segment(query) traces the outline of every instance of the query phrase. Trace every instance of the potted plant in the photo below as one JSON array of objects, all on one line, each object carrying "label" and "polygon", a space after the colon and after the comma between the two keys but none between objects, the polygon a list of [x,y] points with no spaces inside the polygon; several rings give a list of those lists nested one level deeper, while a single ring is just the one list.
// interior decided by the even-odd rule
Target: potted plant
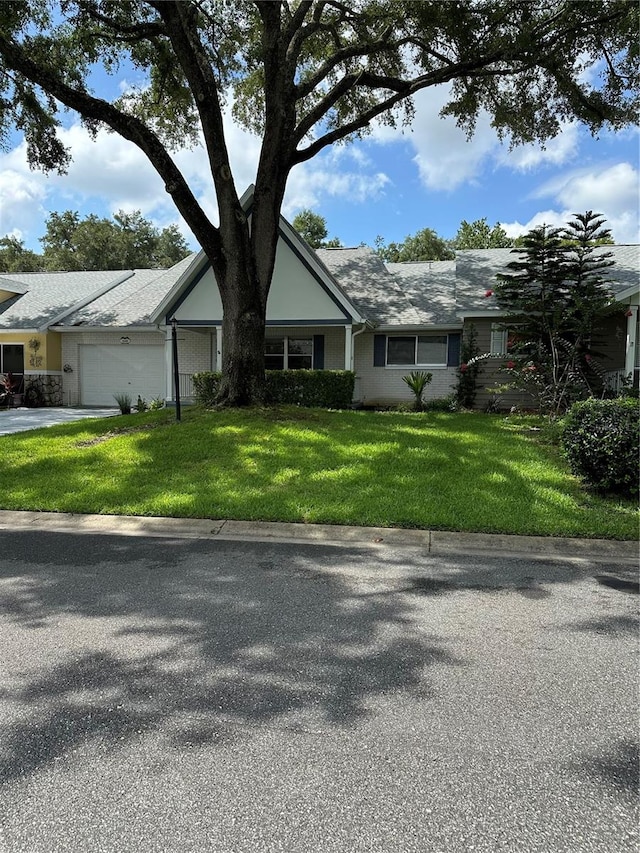
[{"label": "potted plant", "polygon": [[8,372],[0,377],[0,402],[8,407],[14,406],[18,406],[22,404],[22,395],[18,390],[21,385],[20,380],[13,376],[12,372]]}]

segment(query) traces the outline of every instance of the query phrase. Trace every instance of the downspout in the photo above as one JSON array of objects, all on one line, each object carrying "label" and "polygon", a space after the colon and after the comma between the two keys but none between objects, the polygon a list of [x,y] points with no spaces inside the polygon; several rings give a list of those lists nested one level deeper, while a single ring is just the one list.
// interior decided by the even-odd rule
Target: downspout
[{"label": "downspout", "polygon": [[367,327],[367,323],[365,321],[360,329],[352,333],[351,339],[352,341],[350,360],[350,365],[349,369],[354,373],[355,357],[355,346],[353,345],[353,341],[355,337],[361,334],[365,331]]},{"label": "downspout", "polygon": [[[364,322],[361,328],[354,332],[352,332],[351,339],[350,369],[355,375],[355,353],[354,338],[363,333],[366,329],[369,323]],[[356,399],[355,390],[355,381],[358,377],[355,377],[354,382],[354,400]]]}]

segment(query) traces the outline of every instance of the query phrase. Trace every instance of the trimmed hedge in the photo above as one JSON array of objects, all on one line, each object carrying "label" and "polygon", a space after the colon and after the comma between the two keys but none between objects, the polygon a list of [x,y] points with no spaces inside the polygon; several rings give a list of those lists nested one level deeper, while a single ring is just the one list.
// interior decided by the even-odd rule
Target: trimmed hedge
[{"label": "trimmed hedge", "polygon": [[587,483],[599,491],[635,495],[639,492],[640,469],[638,449],[640,440],[640,422],[638,400],[620,398],[609,400],[588,399],[574,404],[565,418],[561,441],[573,473],[584,478]]},{"label": "trimmed hedge", "polygon": [[[355,375],[352,371],[332,370],[278,370],[265,372],[268,401],[272,404],[291,404],[306,407],[313,407],[339,409],[349,408],[352,404],[355,380]],[[215,403],[221,379],[220,372],[200,372],[193,375],[193,382],[196,400],[200,404],[211,408]]]}]

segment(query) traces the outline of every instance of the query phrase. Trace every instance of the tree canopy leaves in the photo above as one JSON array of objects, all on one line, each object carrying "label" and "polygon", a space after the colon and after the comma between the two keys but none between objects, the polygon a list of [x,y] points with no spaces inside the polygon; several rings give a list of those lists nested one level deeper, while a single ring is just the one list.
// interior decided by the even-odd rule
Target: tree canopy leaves
[{"label": "tree canopy leaves", "polygon": [[[411,121],[413,94],[438,84],[450,87],[444,110],[471,134],[481,110],[489,111],[496,133],[514,143],[552,139],[564,121],[578,119],[593,131],[635,123],[638,110],[638,7],[623,0],[494,0],[435,2],[416,0],[238,0],[232,3],[209,0],[11,0],[0,4],[0,141],[7,145],[14,127],[24,132],[30,164],[49,170],[65,170],[70,155],[57,136],[65,108],[76,112],[92,133],[105,126],[136,145],[147,156],[213,266],[223,303],[223,380],[220,393],[227,402],[244,403],[264,398],[264,333],[267,298],[274,267],[278,219],[290,170],[331,145],[369,132],[372,122]],[[231,103],[235,119],[260,134],[262,140],[249,227],[232,174],[224,127],[224,105]],[[219,226],[212,224],[172,152],[196,140],[204,142],[220,218]],[[93,71],[116,75],[132,67],[141,82],[111,100],[91,90]]]},{"label": "tree canopy leaves", "polygon": [[496,223],[493,227],[489,226],[486,218],[481,218],[470,223],[465,220],[461,222],[459,229],[451,244],[455,250],[501,248],[510,248],[514,247],[514,241],[507,234],[500,224]]},{"label": "tree canopy leaves", "polygon": [[340,240],[336,237],[328,239],[328,232],[325,218],[318,214],[308,209],[304,209],[295,216],[292,222],[293,227],[312,248],[338,248],[342,245]]},{"label": "tree canopy leaves", "polygon": [[424,228],[412,235],[407,235],[401,243],[392,242],[386,245],[382,237],[378,236],[375,241],[377,254],[385,261],[395,263],[399,262],[453,260],[455,255],[447,241],[441,237],[433,230],[429,228]]},{"label": "tree canopy leaves", "polygon": [[170,267],[188,255],[190,250],[185,239],[174,225],[159,230],[138,211],[127,213],[120,211],[111,220],[90,215],[81,220],[77,212],[69,211],[51,213],[46,222],[46,233],[40,241],[44,247],[42,256],[25,249],[22,242],[10,237],[0,238],[0,272],[62,271],[140,269],[153,268],[162,269]]}]

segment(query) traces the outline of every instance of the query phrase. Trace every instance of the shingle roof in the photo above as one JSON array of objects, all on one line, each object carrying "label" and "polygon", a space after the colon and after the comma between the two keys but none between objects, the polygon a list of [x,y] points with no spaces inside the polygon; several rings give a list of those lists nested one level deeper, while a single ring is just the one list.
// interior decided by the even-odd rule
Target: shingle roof
[{"label": "shingle roof", "polygon": [[[507,266],[512,260],[517,260],[518,250],[506,249],[486,249],[482,250],[465,250],[456,252],[456,297],[457,311],[471,313],[475,310],[489,310],[497,308],[495,300],[487,299],[486,293],[496,282],[496,274],[508,271]],[[614,295],[639,284],[640,278],[640,245],[613,245],[602,247],[602,252],[611,252],[615,263],[608,271],[606,276]]]},{"label": "shingle roof", "polygon": [[130,278],[110,290],[81,309],[65,317],[63,324],[68,325],[130,326],[151,324],[150,315],[175,284],[182,274],[192,262],[196,255],[192,254],[167,270],[135,270]]},{"label": "shingle roof", "polygon": [[427,262],[388,263],[387,268],[399,281],[400,286],[419,315],[421,323],[431,325],[442,325],[459,324],[459,319],[456,314],[455,290],[456,284],[456,261],[431,261]]},{"label": "shingle roof", "polygon": [[[376,325],[389,326],[458,325],[461,321],[461,315],[496,310],[496,301],[484,296],[514,256],[511,249],[467,250],[458,252],[455,261],[385,264],[371,248],[317,249],[318,258],[363,316]],[[152,325],[151,315],[188,269],[196,256],[191,255],[168,270],[146,270],[48,273],[14,273],[0,276],[0,289],[26,291],[0,303],[0,329],[43,328],[50,324],[102,326]],[[614,245],[602,249],[613,253],[615,264],[607,275],[615,294],[637,288],[640,278],[640,245]]]},{"label": "shingle roof", "polygon": [[3,281],[7,281],[10,290],[10,282],[16,281],[28,288],[24,294],[0,303],[0,328],[41,328],[46,326],[62,313],[71,309],[79,303],[101,293],[104,289],[114,285],[126,275],[127,271],[98,271],[92,272],[20,273],[14,273],[0,277],[0,288]]},{"label": "shingle roof", "polygon": [[421,324],[420,315],[401,287],[397,278],[392,275],[378,255],[369,247],[324,249],[316,250],[317,255],[359,310],[368,319],[379,324],[394,323],[412,325]]}]

